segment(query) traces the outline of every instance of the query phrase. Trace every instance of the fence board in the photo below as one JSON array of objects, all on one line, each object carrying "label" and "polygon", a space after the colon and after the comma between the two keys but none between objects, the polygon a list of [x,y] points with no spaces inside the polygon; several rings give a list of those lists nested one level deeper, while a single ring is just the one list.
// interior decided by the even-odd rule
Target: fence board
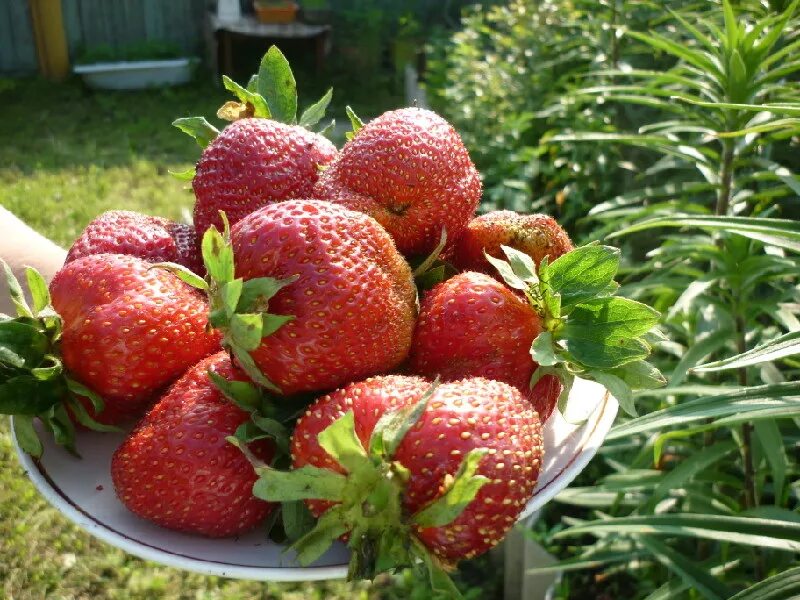
[{"label": "fence board", "polygon": [[28,4],[19,0],[0,0],[0,72],[7,73],[28,73],[35,72],[38,66],[36,51],[32,30]]}]

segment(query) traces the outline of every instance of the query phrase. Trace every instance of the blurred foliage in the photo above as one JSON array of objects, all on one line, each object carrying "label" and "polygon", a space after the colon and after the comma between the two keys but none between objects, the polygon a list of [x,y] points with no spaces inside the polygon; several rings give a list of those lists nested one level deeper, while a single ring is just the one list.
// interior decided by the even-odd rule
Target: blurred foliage
[{"label": "blurred foliage", "polygon": [[571,488],[560,494],[531,534],[561,559],[565,573],[555,597],[726,598],[741,590],[742,597],[757,598],[777,586],[779,598],[799,597],[791,578],[761,581],[794,565],[800,544],[797,448],[800,441],[800,226],[797,200],[800,193],[799,2],[722,1],[654,3],[636,0],[607,0],[603,2],[514,0],[507,6],[466,12],[462,31],[433,45],[427,82],[435,106],[456,123],[485,177],[484,211],[499,208],[555,213],[577,238],[608,240],[623,245],[626,279],[621,292],[661,309],[663,337],[654,360],[669,379],[664,389],[639,394],[639,417],[616,424],[599,456]]}]

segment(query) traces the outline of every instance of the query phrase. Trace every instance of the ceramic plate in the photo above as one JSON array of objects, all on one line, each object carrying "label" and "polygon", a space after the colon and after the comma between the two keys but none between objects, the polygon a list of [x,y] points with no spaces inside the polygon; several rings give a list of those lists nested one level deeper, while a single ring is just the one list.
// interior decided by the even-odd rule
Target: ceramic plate
[{"label": "ceramic plate", "polygon": [[[284,552],[284,547],[266,540],[262,532],[256,531],[236,539],[214,540],[165,530],[138,518],[124,508],[115,495],[110,475],[110,460],[123,436],[83,431],[78,433],[77,444],[84,459],[76,459],[54,444],[50,436],[43,436],[44,452],[42,460],[37,462],[17,447],[21,463],[34,484],[49,502],[68,518],[98,538],[129,553],[170,566],[206,574],[243,579],[281,581],[303,581],[340,578],[346,575],[348,552],[344,545],[337,544],[311,567],[299,567],[292,552]],[[592,382],[577,380],[572,390],[566,418],[556,411],[544,426],[545,459],[539,481],[533,496],[520,518],[524,518],[542,507],[577,476],[600,447],[614,420],[618,407],[616,400],[602,387]]]}]

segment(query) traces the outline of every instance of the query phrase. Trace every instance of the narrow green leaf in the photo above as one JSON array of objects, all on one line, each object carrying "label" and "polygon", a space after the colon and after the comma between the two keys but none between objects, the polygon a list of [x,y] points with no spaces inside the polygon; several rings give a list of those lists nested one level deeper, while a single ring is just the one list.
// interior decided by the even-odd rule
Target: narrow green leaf
[{"label": "narrow green leaf", "polygon": [[283,123],[292,124],[297,123],[297,91],[295,79],[288,61],[280,50],[275,46],[271,46],[262,59],[258,74],[258,90],[261,96],[265,99],[272,118]]},{"label": "narrow green leaf", "polygon": [[780,114],[797,117],[800,116],[800,106],[789,104],[754,104],[732,103],[698,101],[675,96],[675,99],[705,108],[726,109],[730,109],[751,112],[770,112],[776,114]]},{"label": "narrow green leaf", "polygon": [[85,398],[89,400],[95,412],[99,414],[105,409],[105,401],[95,392],[84,385],[69,377],[65,377],[65,382],[68,389],[71,393]]},{"label": "narrow green leaf", "polygon": [[476,474],[481,460],[488,453],[488,449],[482,448],[475,448],[470,451],[462,462],[451,486],[440,496],[431,503],[413,515],[412,521],[422,528],[433,527],[442,527],[454,521],[475,498],[482,487],[490,480],[486,477]]},{"label": "narrow green leaf", "polygon": [[329,88],[328,90],[319,101],[312,105],[303,112],[299,121],[299,125],[309,128],[317,124],[325,115],[326,110],[332,99],[332,88]]},{"label": "narrow green leaf", "polygon": [[774,503],[778,505],[782,504],[785,481],[790,465],[784,445],[784,440],[776,421],[768,419],[754,421],[753,425],[756,437],[767,459],[772,476],[774,492]]},{"label": "narrow green leaf", "polygon": [[620,407],[629,415],[633,417],[639,416],[636,410],[632,391],[629,385],[621,378],[609,372],[594,370],[587,372],[588,378],[595,380],[606,388],[614,397],[619,403]]},{"label": "narrow green leaf", "polygon": [[271,114],[266,101],[260,94],[254,91],[244,88],[224,74],[222,78],[225,89],[231,92],[243,103],[248,103],[252,105],[254,110],[253,116],[263,118],[270,118]]},{"label": "narrow green leaf", "polygon": [[37,315],[50,305],[51,300],[47,284],[41,274],[35,269],[27,266],[25,270],[28,287],[30,291],[33,303],[33,313]]},{"label": "narrow green leaf", "polygon": [[800,597],[800,567],[794,567],[782,571],[749,587],[733,596],[729,600],[784,600]]},{"label": "narrow green leaf", "polygon": [[32,318],[34,316],[25,298],[18,280],[9,266],[6,262],[0,259],[5,273],[5,276],[11,300],[15,307],[18,316]]},{"label": "narrow green leaf", "polygon": [[281,471],[270,468],[261,469],[259,473],[260,477],[253,486],[253,494],[260,499],[270,502],[288,502],[307,499],[314,499],[336,501],[340,501],[347,480],[345,476],[327,469],[323,469],[307,465],[290,471]]},{"label": "narrow green leaf", "polygon": [[642,535],[637,537],[637,541],[643,546],[660,562],[708,600],[726,600],[731,594],[727,587],[711,575],[703,568],[658,540],[654,536]]},{"label": "narrow green leaf", "polygon": [[771,341],[738,355],[710,363],[694,368],[694,372],[711,372],[729,369],[735,369],[778,360],[785,357],[800,354],[800,331],[794,331],[783,335]]},{"label": "narrow green leaf", "polygon": [[71,413],[79,423],[88,429],[95,431],[106,432],[121,433],[123,430],[118,427],[101,423],[95,420],[88,412],[82,403],[75,398],[71,398],[68,402]]},{"label": "narrow green leaf", "polygon": [[159,268],[167,270],[192,287],[206,292],[209,288],[207,283],[203,278],[196,274],[186,267],[176,263],[166,262],[154,263],[150,268]]},{"label": "narrow green leaf", "polygon": [[619,267],[620,250],[614,247],[595,245],[587,245],[573,250],[561,256],[548,266],[549,284],[552,289],[561,295],[562,308],[571,307],[586,300],[590,300],[603,293],[613,281]]},{"label": "narrow green leaf", "polygon": [[333,458],[347,470],[351,472],[360,468],[368,461],[367,454],[355,431],[354,416],[353,411],[349,411],[338,419],[319,434],[318,439],[319,445]]},{"label": "narrow green leaf", "polygon": [[736,449],[735,443],[731,441],[721,441],[688,456],[664,476],[653,491],[648,502],[648,510],[652,511],[657,503],[673,490],[678,490],[687,482],[691,480],[698,474],[718,462]]},{"label": "narrow green leaf", "polygon": [[684,381],[689,371],[700,361],[705,357],[714,353],[725,347],[732,340],[732,331],[727,327],[723,327],[718,330],[697,337],[692,345],[687,349],[673,369],[666,386],[671,387],[676,386]]},{"label": "narrow green leaf", "polygon": [[782,520],[720,515],[684,513],[676,514],[667,513],[655,515],[612,518],[592,521],[568,528],[554,535],[555,539],[587,534],[595,535],[608,533],[621,534],[643,534],[664,535],[708,539],[793,552],[800,551],[800,523]]},{"label": "narrow green leaf", "polygon": [[43,451],[43,447],[33,425],[33,416],[16,415],[12,420],[14,433],[21,449],[35,458],[41,458]]},{"label": "narrow green leaf", "polygon": [[207,147],[218,135],[220,132],[203,117],[189,117],[176,119],[172,124],[177,128],[191,136],[201,148]]}]

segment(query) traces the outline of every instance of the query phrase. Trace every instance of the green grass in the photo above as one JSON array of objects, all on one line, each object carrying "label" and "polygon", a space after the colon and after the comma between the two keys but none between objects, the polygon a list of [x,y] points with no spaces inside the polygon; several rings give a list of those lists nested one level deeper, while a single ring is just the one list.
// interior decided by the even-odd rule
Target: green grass
[{"label": "green grass", "polygon": [[[0,85],[0,141],[0,203],[55,242],[67,247],[89,221],[102,211],[119,207],[178,219],[192,209],[193,196],[186,184],[170,176],[167,170],[186,170],[201,152],[191,139],[169,125],[176,116],[199,114],[211,116],[227,97],[222,89],[196,83],[179,89],[130,93],[90,92],[77,83],[55,85],[39,81],[19,81]],[[205,599],[280,598],[287,600],[322,598],[367,598],[370,585],[339,582],[292,584],[268,584],[236,581],[193,574],[143,561],[101,543],[71,524],[41,498],[25,476],[14,454],[5,418],[0,425],[0,598],[46,598]],[[388,107],[361,105],[362,112],[375,114]],[[339,106],[337,116],[345,118]]]}]

